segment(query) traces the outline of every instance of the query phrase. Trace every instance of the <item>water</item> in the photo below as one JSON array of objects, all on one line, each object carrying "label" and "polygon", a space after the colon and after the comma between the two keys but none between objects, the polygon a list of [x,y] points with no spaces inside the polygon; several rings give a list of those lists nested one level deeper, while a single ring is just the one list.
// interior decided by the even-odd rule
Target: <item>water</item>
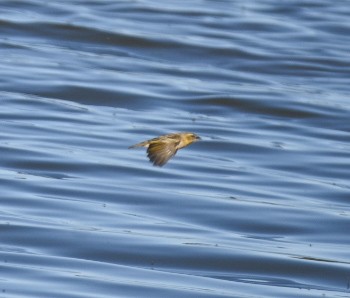
[{"label": "water", "polygon": [[[347,1],[222,1],[56,1],[1,1],[0,36],[1,65],[0,70],[0,183],[1,189],[0,232],[0,297],[244,297],[350,297],[350,188],[349,181],[350,153],[349,53],[350,7]],[[164,168],[153,167],[148,161],[144,150],[127,150],[129,145],[173,131],[193,131],[204,140],[180,151]]]}]

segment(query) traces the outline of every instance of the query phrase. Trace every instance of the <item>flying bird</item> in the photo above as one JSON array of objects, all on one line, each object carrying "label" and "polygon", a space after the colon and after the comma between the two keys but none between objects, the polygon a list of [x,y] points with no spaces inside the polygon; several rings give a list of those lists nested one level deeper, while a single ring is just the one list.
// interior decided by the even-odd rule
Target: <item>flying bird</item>
[{"label": "flying bird", "polygon": [[183,148],[201,139],[200,137],[193,133],[187,132],[182,132],[180,133],[173,133],[160,136],[134,145],[129,147],[129,149],[139,147],[143,147],[147,148],[148,157],[154,166],[158,166],[160,167],[166,164],[170,158],[174,157],[178,150]]}]

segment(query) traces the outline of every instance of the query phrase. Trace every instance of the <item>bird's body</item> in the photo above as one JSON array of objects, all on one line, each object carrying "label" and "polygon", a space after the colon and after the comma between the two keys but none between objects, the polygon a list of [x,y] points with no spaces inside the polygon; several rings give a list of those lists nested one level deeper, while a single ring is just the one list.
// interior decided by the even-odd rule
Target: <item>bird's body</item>
[{"label": "bird's body", "polygon": [[166,164],[170,158],[174,156],[178,150],[187,146],[200,139],[196,134],[187,132],[183,132],[181,133],[174,133],[160,136],[134,145],[129,147],[129,148],[143,147],[147,148],[148,157],[154,166],[162,166]]}]

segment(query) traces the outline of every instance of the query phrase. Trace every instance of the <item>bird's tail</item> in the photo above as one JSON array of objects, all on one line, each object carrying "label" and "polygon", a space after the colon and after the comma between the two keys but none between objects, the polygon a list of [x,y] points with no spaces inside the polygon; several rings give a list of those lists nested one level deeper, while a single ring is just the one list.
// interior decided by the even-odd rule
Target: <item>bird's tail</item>
[{"label": "bird's tail", "polygon": [[138,143],[127,148],[130,149],[140,147],[145,147],[143,146],[147,145],[147,141],[139,143]]}]

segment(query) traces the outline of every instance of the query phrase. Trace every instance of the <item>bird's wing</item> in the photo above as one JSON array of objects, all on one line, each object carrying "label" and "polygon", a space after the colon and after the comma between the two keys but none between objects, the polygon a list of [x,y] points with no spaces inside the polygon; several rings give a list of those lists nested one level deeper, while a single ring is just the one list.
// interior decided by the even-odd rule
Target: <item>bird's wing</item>
[{"label": "bird's wing", "polygon": [[166,164],[170,158],[171,158],[175,155],[177,151],[176,146],[176,142],[165,142],[159,141],[150,144],[147,150],[148,156],[151,162],[156,166],[160,166],[160,167]]}]

